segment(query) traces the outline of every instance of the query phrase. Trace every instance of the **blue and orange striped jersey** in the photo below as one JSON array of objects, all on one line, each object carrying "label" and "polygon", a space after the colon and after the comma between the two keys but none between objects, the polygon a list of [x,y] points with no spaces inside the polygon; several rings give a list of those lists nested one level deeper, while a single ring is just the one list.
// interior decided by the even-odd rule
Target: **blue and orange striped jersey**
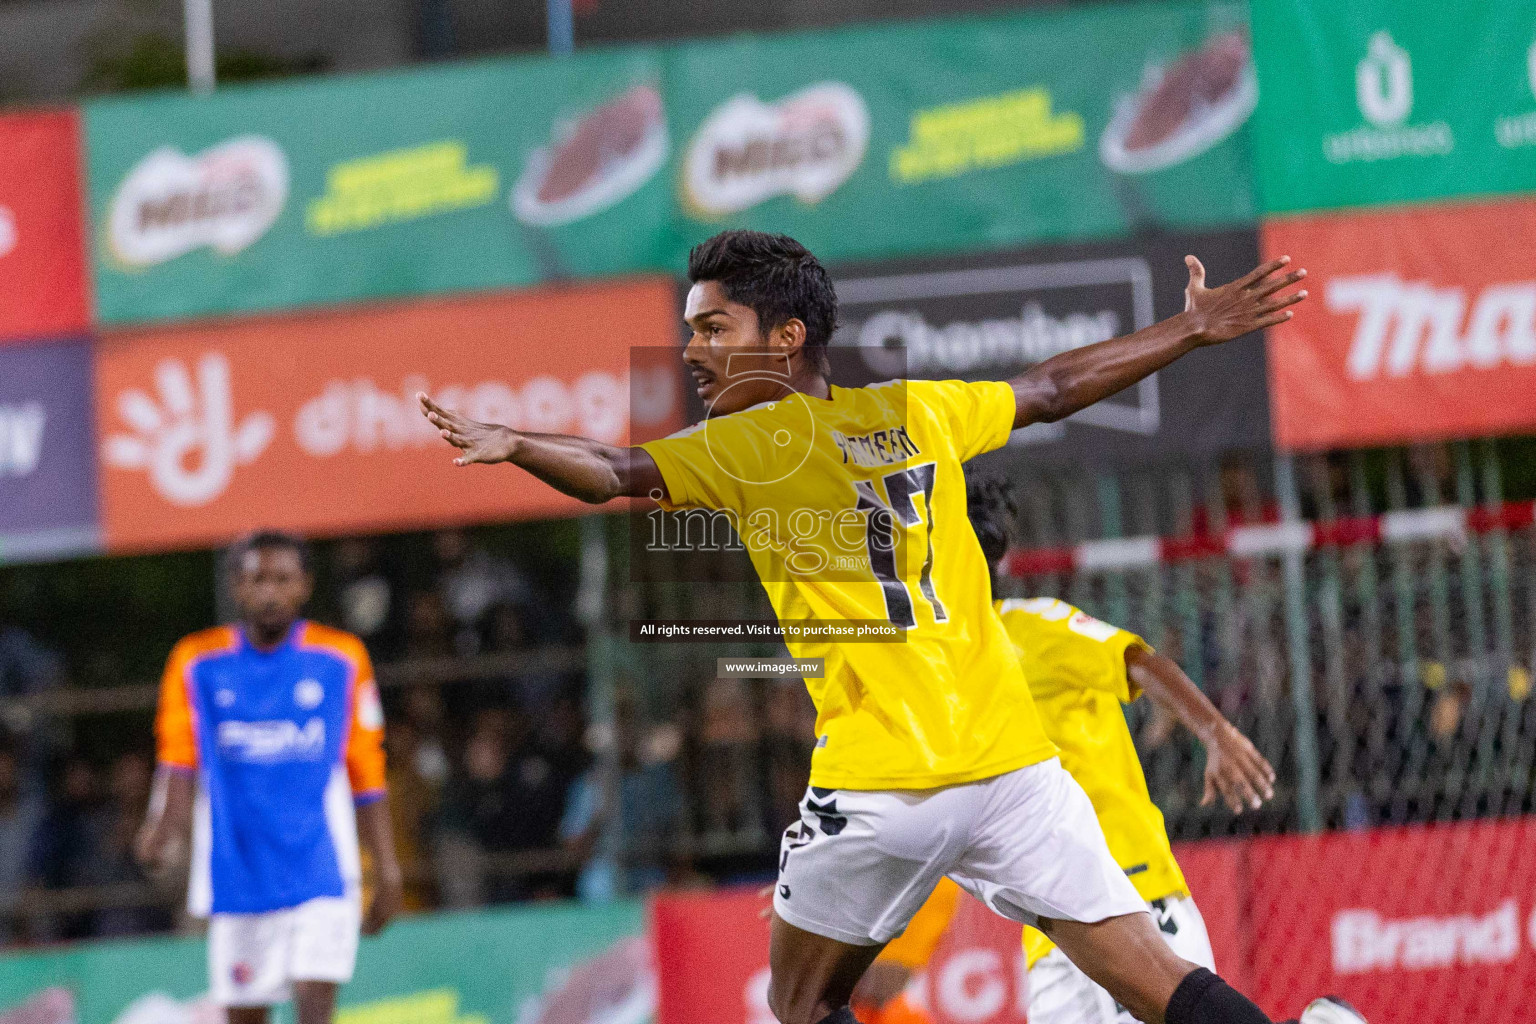
[{"label": "blue and orange striped jersey", "polygon": [[362,641],[350,634],[301,620],[277,648],[263,653],[252,646],[238,627],[220,627],[188,635],[172,650],[162,682],[156,725],[158,761],[167,768],[198,773],[199,792],[195,816],[189,906],[193,913],[256,913],[292,907],[316,897],[341,896],[358,883],[361,869],[353,805],[378,800],[384,793],[383,714],[371,663]]}]

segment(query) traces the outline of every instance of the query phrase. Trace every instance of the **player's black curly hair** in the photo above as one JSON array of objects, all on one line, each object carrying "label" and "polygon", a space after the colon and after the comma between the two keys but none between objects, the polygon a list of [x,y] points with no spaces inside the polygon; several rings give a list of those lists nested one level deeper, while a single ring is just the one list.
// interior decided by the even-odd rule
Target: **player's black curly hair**
[{"label": "player's black curly hair", "polygon": [[245,565],[247,554],[253,551],[285,549],[295,552],[299,557],[303,570],[307,573],[312,571],[312,555],[308,543],[301,537],[290,532],[274,530],[258,530],[241,537],[227,550],[227,565],[232,574],[238,574]]},{"label": "player's black curly hair", "polygon": [[1010,483],[1002,478],[986,476],[976,476],[969,479],[967,496],[969,517],[989,566],[996,567],[1010,547],[1017,510]]},{"label": "player's black curly hair", "polygon": [[757,315],[760,327],[765,333],[795,318],[805,323],[805,352],[824,375],[830,371],[826,352],[837,323],[837,297],[830,277],[821,263],[804,246],[788,236],[743,229],[723,231],[694,247],[689,254],[688,275],[690,282],[718,281],[729,300],[752,308]]}]

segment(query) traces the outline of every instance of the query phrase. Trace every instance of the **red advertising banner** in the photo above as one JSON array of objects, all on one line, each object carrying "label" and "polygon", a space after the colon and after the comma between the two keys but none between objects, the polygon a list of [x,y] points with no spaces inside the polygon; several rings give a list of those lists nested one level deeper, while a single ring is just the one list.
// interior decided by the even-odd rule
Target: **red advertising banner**
[{"label": "red advertising banner", "polygon": [[1536,428],[1536,247],[1536,198],[1371,212],[1324,214],[1270,221],[1262,227],[1261,244],[1267,256],[1287,253],[1309,270],[1311,299],[1291,322],[1269,332],[1272,414],[1277,443],[1284,448],[1308,450],[1497,434]]},{"label": "red advertising banner", "polygon": [[991,912],[978,901],[963,895],[950,926],[924,972],[915,979],[907,998],[926,1011],[933,1024],[1026,1024],[1028,992],[1020,926]]},{"label": "red advertising banner", "polygon": [[212,325],[112,336],[98,346],[95,401],[100,452],[103,527],[109,550],[131,551],[215,544],[262,525],[316,534],[408,529],[450,524],[574,514],[586,507],[523,474],[500,467],[454,467],[451,451],[419,413],[414,396],[422,390],[473,417],[539,431],[576,433],[619,445],[628,442],[631,424],[653,437],[680,422],[681,390],[676,366],[641,365],[632,379],[632,352],[651,364],[676,341],[675,289],[669,280],[650,280],[438,301],[300,317]]},{"label": "red advertising banner", "polygon": [[[659,973],[658,1024],[688,1024],[697,1020],[718,1024],[775,1024],[766,1000],[768,980],[768,923],[762,916],[769,900],[752,888],[722,892],[663,895],[654,902],[652,914]],[[924,972],[917,976],[907,993],[909,1001],[923,1011],[933,1024],[1026,1024],[1028,993],[1020,925],[997,916],[975,899],[961,897],[951,923]],[[1209,930],[1220,970],[1230,982],[1242,988],[1248,984],[1247,908],[1243,899],[1244,845],[1235,841],[1180,845],[1177,851]]]},{"label": "red advertising banner", "polygon": [[768,982],[769,921],[762,914],[771,905],[768,897],[754,887],[712,892],[662,894],[651,905],[651,921],[658,971],[657,1024],[689,1024],[708,1021],[712,1024],[777,1024],[767,1004]]},{"label": "red advertising banner", "polygon": [[1175,844],[1174,851],[1207,929],[1218,973],[1239,991],[1250,992],[1252,977],[1252,947],[1247,905],[1248,875],[1245,843],[1236,839]]},{"label": "red advertising banner", "polygon": [[[653,903],[652,920],[659,975],[657,1024],[692,1024],[701,1020],[717,1024],[776,1024],[767,1002],[769,974],[769,923],[762,915],[769,905],[768,897],[750,888],[722,892],[662,895]],[[907,997],[935,1024],[1024,1024],[1028,1004],[1020,926],[995,915],[979,902],[964,896],[926,971],[914,980]]]},{"label": "red advertising banner", "polygon": [[[1330,994],[1345,997],[1374,1024],[1466,1024],[1527,1019],[1523,1010],[1536,986],[1536,824],[1534,818],[1329,834],[1185,844],[1175,848],[1211,936],[1218,972],[1278,1020],[1295,1017],[1312,998]],[[751,889],[728,892],[661,896],[652,908],[660,991],[658,1024],[772,1024],[767,1007],[768,928],[760,914],[768,901]],[[974,900],[962,898],[955,918],[925,971],[907,992],[934,1024],[1024,1024],[1028,987],[1016,925],[995,916]]]},{"label": "red advertising banner", "polygon": [[1292,1016],[1312,997],[1330,992],[1345,997],[1374,1024],[1472,1024],[1529,1019],[1528,1003],[1536,987],[1536,825],[1536,819],[1380,830],[1309,838],[1254,839],[1248,849],[1254,997],[1274,1017]]},{"label": "red advertising banner", "polygon": [[0,342],[78,334],[89,325],[80,174],[80,138],[77,115],[71,111],[0,115]]}]

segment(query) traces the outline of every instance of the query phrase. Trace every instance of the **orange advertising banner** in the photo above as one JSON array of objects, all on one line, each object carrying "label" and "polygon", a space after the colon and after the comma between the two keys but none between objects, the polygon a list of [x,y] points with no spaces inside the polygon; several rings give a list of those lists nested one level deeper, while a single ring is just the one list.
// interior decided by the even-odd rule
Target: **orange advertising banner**
[{"label": "orange advertising banner", "polygon": [[658,366],[656,354],[677,346],[676,292],[669,279],[646,280],[466,298],[109,336],[98,347],[96,378],[103,530],[109,551],[133,551],[213,545],[260,526],[329,535],[578,514],[586,508],[525,474],[502,467],[454,467],[452,451],[420,414],[413,395],[422,390],[473,417],[537,431],[574,433],[617,444],[664,433],[681,423],[682,391],[677,364]]},{"label": "orange advertising banner", "polygon": [[1493,435],[1536,429],[1536,226],[1536,198],[1503,201],[1280,219],[1263,225],[1260,244],[1267,255],[1289,254],[1309,271],[1311,300],[1299,309],[1293,321],[1269,332],[1272,415],[1277,445],[1296,451]]}]

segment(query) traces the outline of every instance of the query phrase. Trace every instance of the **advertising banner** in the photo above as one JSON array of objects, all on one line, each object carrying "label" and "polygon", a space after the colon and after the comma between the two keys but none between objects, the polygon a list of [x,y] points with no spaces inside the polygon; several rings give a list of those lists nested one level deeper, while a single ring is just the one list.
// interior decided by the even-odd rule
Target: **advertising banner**
[{"label": "advertising banner", "polygon": [[1277,219],[1262,227],[1263,249],[1270,254],[1290,253],[1308,266],[1312,297],[1292,321],[1271,332],[1270,359],[1276,442],[1287,449],[1319,449],[1374,445],[1527,431],[1536,426],[1536,257],[1527,241],[1536,233],[1536,198],[1495,202]]},{"label": "advertising banner", "polygon": [[1272,213],[1536,190],[1536,25],[1529,0],[1490,0],[1450,6],[1436,0],[1361,0],[1343,5],[1332,0],[1273,0],[1253,4],[1253,29],[1262,99],[1255,120],[1255,145],[1264,207]]},{"label": "advertising banner", "polygon": [[1252,223],[1253,213],[1245,126],[1257,93],[1243,4],[1176,3],[1092,7],[1013,16],[683,44],[668,53],[668,106],[686,133],[678,138],[676,174],[685,242],[695,242],[728,225],[791,233],[825,260],[857,260],[1120,234],[1155,224],[1187,229]]},{"label": "advertising banner", "polygon": [[0,341],[56,337],[83,332],[89,324],[80,175],[80,141],[77,115],[70,111],[8,114],[0,117]]},{"label": "advertising banner", "polygon": [[[639,903],[621,903],[599,908],[564,906],[449,914],[398,921],[380,937],[362,941],[355,979],[341,989],[336,1024],[646,1024],[653,1019],[657,986]],[[199,939],[158,939],[88,944],[51,952],[0,957],[0,1020],[29,1024],[218,1024],[225,1015],[208,1000],[205,943]]]},{"label": "advertising banner", "polygon": [[208,98],[177,94],[98,101],[85,105],[94,260],[100,318],[111,324],[285,308],[379,297],[477,290],[658,266],[670,197],[662,168],[669,145],[656,51],[637,47],[555,60],[503,60],[388,74],[233,88]]},{"label": "advertising banner", "polygon": [[631,347],[673,344],[677,318],[672,282],[654,279],[180,329],[111,337],[98,346],[96,393],[106,544],[114,552],[216,544],[255,527],[275,527],[322,535],[573,514],[587,507],[509,469],[453,466],[453,452],[419,413],[415,396],[421,390],[472,417],[537,431],[574,433],[617,444],[626,443],[631,425],[665,433],[682,409],[676,366],[641,371],[648,379],[631,381]]},{"label": "advertising banner", "polygon": [[[936,379],[1008,379],[1051,356],[1134,331],[1182,310],[1188,273],[1182,257],[1192,252],[1204,261],[1210,283],[1229,281],[1255,267],[1258,243],[1252,230],[1191,235],[1150,234],[1119,242],[1070,245],[945,260],[908,261],[836,269],[841,325],[833,344],[857,352],[871,381],[900,376]],[[1007,449],[992,460],[1079,467],[1132,467],[1171,461],[1214,461],[1225,451],[1267,448],[1269,431],[1263,338],[1255,335],[1192,354],[1131,389],[1056,424],[1038,424],[1015,432]]]},{"label": "advertising banner", "polygon": [[771,1024],[775,1019],[767,1003],[769,975],[768,964],[769,921],[762,915],[770,901],[753,886],[714,892],[662,893],[651,903],[650,925],[657,961],[658,989],[657,1024],[690,1024],[707,1020],[713,1024]]},{"label": "advertising banner", "polygon": [[[717,892],[666,894],[654,900],[651,913],[659,979],[658,1024],[773,1024],[767,1001],[769,973],[767,898],[752,887]],[[1024,1024],[1027,1016],[1028,993],[1020,926],[999,916],[974,899],[962,895],[950,925],[924,971],[917,974],[908,990],[908,999],[925,1010],[933,1024]],[[1247,912],[1241,843],[1208,842],[1180,845],[1176,850],[1210,933],[1219,971],[1241,989],[1248,984]],[[733,938],[722,944],[722,934]]]},{"label": "advertising banner", "polygon": [[1122,234],[1152,226],[1199,230],[1253,222],[1246,125],[1258,95],[1242,2],[1187,2],[1123,6],[589,52],[568,59],[522,58],[416,71],[226,89],[209,98],[174,95],[94,101],[86,106],[94,277],[102,322],[127,324],[499,287],[639,271],[681,272],[690,245],[725,227],[749,226],[794,234],[826,260],[861,260]]},{"label": "advertising banner", "polygon": [[1372,1024],[1416,1024],[1429,1015],[1448,1024],[1520,1020],[1536,983],[1536,866],[1528,854],[1536,840],[1536,821],[1515,819],[1301,838],[1285,837],[1253,840],[1248,849],[1254,997],[1276,1019],[1291,1016],[1318,994],[1337,993],[1356,1006]]},{"label": "advertising banner", "polygon": [[74,554],[95,549],[98,541],[94,419],[91,411],[92,373],[90,345],[83,341],[0,346],[0,563]]}]

